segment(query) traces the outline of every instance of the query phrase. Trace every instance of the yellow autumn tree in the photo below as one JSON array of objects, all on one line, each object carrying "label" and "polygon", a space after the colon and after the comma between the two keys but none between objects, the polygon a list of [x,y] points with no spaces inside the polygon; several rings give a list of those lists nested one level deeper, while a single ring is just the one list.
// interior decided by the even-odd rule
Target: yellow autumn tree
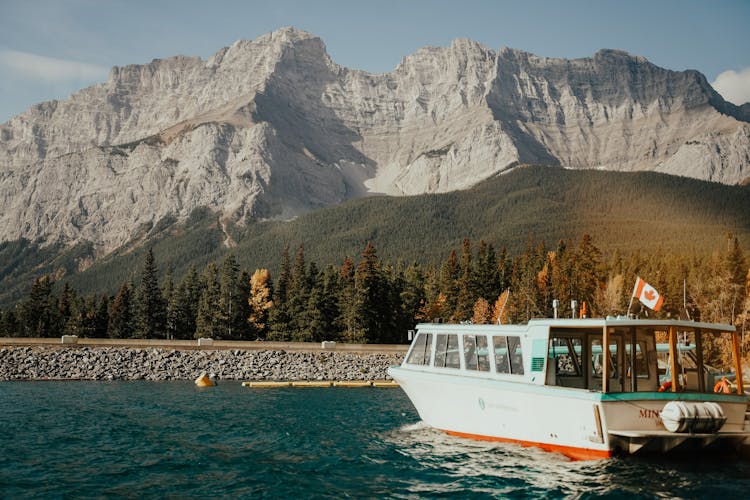
[{"label": "yellow autumn tree", "polygon": [[472,324],[488,324],[492,322],[492,311],[490,305],[486,299],[480,297],[475,303],[473,307],[473,313]]},{"label": "yellow autumn tree", "polygon": [[439,293],[435,299],[423,305],[419,310],[415,318],[420,321],[432,322],[441,320],[446,307],[446,297],[443,293]]},{"label": "yellow autumn tree", "polygon": [[256,269],[250,280],[250,292],[248,302],[250,309],[250,314],[247,320],[253,328],[260,334],[264,334],[267,330],[269,309],[274,305],[271,299],[270,274],[267,269]]}]

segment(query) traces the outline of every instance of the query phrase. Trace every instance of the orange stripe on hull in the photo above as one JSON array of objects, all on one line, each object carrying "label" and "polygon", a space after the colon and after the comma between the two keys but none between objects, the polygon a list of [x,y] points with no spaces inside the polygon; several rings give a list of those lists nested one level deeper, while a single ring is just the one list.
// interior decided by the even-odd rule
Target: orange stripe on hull
[{"label": "orange stripe on hull", "polygon": [[444,430],[442,431],[453,436],[478,440],[519,444],[525,447],[537,447],[549,452],[555,452],[560,453],[574,460],[592,460],[605,458],[609,458],[613,455],[611,450],[599,450],[535,442],[499,437],[479,435]]}]

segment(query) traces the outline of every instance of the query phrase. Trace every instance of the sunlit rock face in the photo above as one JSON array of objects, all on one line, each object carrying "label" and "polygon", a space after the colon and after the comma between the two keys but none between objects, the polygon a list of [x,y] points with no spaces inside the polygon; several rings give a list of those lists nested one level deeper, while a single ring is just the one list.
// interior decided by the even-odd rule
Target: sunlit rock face
[{"label": "sunlit rock face", "polygon": [[283,218],[372,193],[406,195],[464,189],[521,163],[540,163],[578,169],[649,170],[731,184],[750,178],[750,129],[747,106],[738,107],[724,101],[697,71],[671,72],[623,52],[602,49],[590,58],[572,60],[544,58],[506,47],[496,51],[468,40],[457,40],[448,48],[424,48],[407,57],[392,72],[376,75],[335,65],[319,37],[287,27],[252,41],[241,40],[206,59],[179,56],[142,65],[113,68],[106,82],[84,89],[65,100],[39,104],[0,126],[0,240],[26,239],[67,243],[91,241],[104,253],[132,239],[138,228],[148,228],[163,218],[184,219],[197,207],[210,207],[220,218],[242,224],[250,219]]}]

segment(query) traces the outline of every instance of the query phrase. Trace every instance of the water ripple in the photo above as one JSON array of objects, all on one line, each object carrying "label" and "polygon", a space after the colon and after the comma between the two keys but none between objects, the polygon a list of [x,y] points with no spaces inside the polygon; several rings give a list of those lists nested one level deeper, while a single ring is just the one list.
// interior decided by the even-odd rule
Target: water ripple
[{"label": "water ripple", "polygon": [[187,382],[1,382],[0,387],[0,498],[87,498],[112,497],[217,498],[221,497],[390,498],[454,497],[465,498],[629,498],[635,496],[648,498],[743,497],[750,486],[750,463],[730,463],[622,459],[576,462],[563,456],[510,444],[481,442],[452,437],[423,425],[403,392],[396,389],[245,389],[236,382],[202,390]]}]

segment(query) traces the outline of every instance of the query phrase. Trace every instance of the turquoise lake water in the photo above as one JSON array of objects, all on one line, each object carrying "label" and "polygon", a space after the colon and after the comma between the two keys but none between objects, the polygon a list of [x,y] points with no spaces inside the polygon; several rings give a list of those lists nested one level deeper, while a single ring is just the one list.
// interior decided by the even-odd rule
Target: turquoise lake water
[{"label": "turquoise lake water", "polygon": [[224,382],[213,388],[196,388],[192,382],[0,382],[0,498],[266,498],[363,498],[472,498],[667,497],[736,499],[750,497],[750,463],[718,460],[676,461],[624,459],[572,462],[562,456],[506,444],[491,444],[450,437],[424,426],[401,389],[296,388],[244,389],[239,382]]}]

